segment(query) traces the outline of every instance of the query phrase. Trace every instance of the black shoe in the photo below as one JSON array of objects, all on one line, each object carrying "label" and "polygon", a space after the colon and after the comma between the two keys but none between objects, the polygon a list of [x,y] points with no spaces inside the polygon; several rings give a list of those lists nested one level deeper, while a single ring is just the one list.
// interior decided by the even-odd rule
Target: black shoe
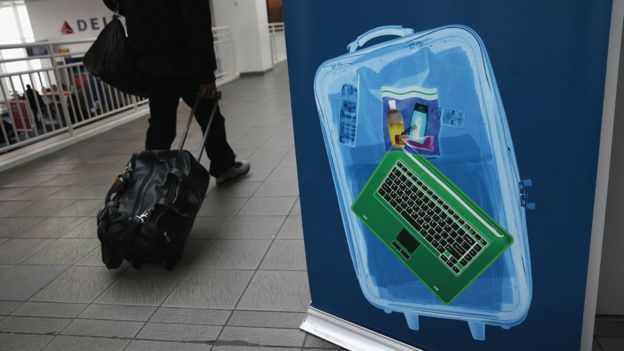
[{"label": "black shoe", "polygon": [[242,161],[235,161],[234,165],[220,175],[220,176],[216,177],[216,181],[217,185],[221,185],[228,182],[239,178],[247,174],[250,170],[250,165],[249,161],[244,160]]}]

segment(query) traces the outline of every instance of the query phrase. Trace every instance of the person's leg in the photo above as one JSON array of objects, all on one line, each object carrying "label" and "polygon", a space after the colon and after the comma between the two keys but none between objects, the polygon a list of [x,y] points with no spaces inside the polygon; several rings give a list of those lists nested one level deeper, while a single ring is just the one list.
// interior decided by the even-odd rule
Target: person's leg
[{"label": "person's leg", "polygon": [[38,111],[35,106],[34,110],[32,107],[31,109],[35,123],[38,128],[42,128],[43,125],[40,117]]},{"label": "person's leg", "polygon": [[[210,166],[210,174],[216,177],[218,177],[233,166],[235,162],[235,155],[227,141],[225,127],[225,118],[221,115],[218,105],[207,138],[205,147],[207,155],[211,161]],[[213,99],[204,98],[200,101],[195,113],[195,117],[201,128],[203,134],[206,128],[213,108],[215,103]],[[189,85],[182,97],[185,103],[192,108],[195,104],[198,97],[196,94],[197,90],[197,86]]]},{"label": "person's leg", "polygon": [[176,92],[176,90],[171,81],[163,77],[150,76],[146,78],[149,89],[149,104],[150,112],[149,125],[146,136],[145,147],[148,150],[169,150],[175,138],[176,134],[176,125],[177,109],[179,102],[179,96]]}]

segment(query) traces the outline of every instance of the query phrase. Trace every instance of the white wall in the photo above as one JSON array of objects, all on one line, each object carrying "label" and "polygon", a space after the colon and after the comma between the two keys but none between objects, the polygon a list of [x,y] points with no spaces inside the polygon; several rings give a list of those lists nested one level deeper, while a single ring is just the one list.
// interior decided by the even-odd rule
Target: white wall
[{"label": "white wall", "polygon": [[[236,61],[237,73],[256,72],[262,72],[272,68],[272,58],[268,25],[268,18],[266,0],[213,0],[214,20],[213,26],[229,26],[231,30]],[[94,38],[112,16],[111,11],[106,8],[102,0],[31,0],[26,2],[33,29],[35,40],[64,40]],[[61,34],[61,28],[65,19],[74,30],[74,34],[68,35]],[[71,51],[78,50],[73,46]]]},{"label": "white wall", "polygon": [[[113,13],[105,6],[102,0],[32,0],[26,2],[26,4],[35,40],[40,41],[71,40],[95,38],[108,21],[112,18]],[[76,45],[66,46],[72,52],[83,52],[87,50],[89,45]],[[65,20],[73,28],[74,34],[63,34],[60,32]]]},{"label": "white wall", "polygon": [[[40,0],[38,1],[27,1],[26,4],[32,27],[35,40],[63,40],[80,39],[96,37],[99,32],[112,17],[112,13],[104,4],[102,0]],[[61,27],[66,20],[74,30],[74,34],[66,35],[61,34]]]},{"label": "white wall", "polygon": [[234,50],[236,58],[236,66],[239,73],[256,72],[262,72],[272,68],[272,63],[270,41],[268,26],[268,18],[266,4],[266,0],[213,0],[213,7],[214,11],[213,16],[215,22],[212,26],[230,26],[231,32],[234,43]]}]

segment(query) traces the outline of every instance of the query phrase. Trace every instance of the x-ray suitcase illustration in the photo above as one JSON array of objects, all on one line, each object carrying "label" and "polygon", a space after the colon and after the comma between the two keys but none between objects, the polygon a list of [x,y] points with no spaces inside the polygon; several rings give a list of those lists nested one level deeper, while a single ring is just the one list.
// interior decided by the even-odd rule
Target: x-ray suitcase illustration
[{"label": "x-ray suitcase illustration", "polygon": [[[410,329],[419,330],[419,316],[467,321],[474,340],[485,340],[485,325],[499,326],[506,329],[522,323],[529,310],[532,294],[531,268],[525,211],[534,207],[527,199],[531,181],[520,178],[506,116],[491,65],[483,42],[473,30],[464,26],[452,25],[416,33],[400,26],[379,27],[364,34],[348,45],[349,53],[324,62],[318,69],[313,85],[324,139],[351,257],[362,292],[370,303],[388,313],[403,313]],[[424,241],[411,226],[411,237],[403,230],[392,245],[382,240],[383,225],[373,232],[365,221],[366,216],[351,209],[361,193],[370,192],[371,201],[384,201],[368,188],[389,159],[413,160],[438,174],[474,208],[510,238],[479,274],[460,288],[452,298],[446,299],[435,291],[425,278],[410,270],[408,249],[423,246]],[[461,277],[468,249],[449,266]],[[388,36],[399,37],[363,48],[369,40]],[[445,261],[454,257],[442,247],[439,257]],[[398,152],[405,152],[409,157],[392,157]],[[455,222],[466,224],[458,217]],[[410,237],[418,238],[420,244]]]}]

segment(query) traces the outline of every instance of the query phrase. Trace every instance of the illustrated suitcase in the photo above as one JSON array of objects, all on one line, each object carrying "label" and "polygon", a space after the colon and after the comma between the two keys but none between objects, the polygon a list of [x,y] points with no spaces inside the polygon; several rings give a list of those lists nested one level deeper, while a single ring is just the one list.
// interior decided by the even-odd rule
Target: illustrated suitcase
[{"label": "illustrated suitcase", "polygon": [[[472,335],[475,340],[485,340],[485,324],[508,329],[523,322],[529,310],[532,294],[531,268],[525,210],[535,208],[528,200],[527,189],[533,182],[520,178],[506,116],[491,65],[483,42],[473,30],[464,26],[452,25],[416,33],[400,26],[387,26],[374,29],[360,36],[348,46],[349,53],[327,61],[318,68],[314,83],[315,96],[324,139],[351,257],[362,292],[370,303],[388,313],[395,312],[404,314],[410,330],[419,330],[419,316],[467,321]],[[513,244],[451,303],[443,303],[373,234],[351,210],[352,205],[388,151],[396,146],[387,137],[390,128],[384,116],[388,109],[384,94],[389,85],[398,99],[411,87],[420,87],[417,96],[425,101],[435,94],[435,103],[429,103],[430,125],[437,125],[430,148],[419,153],[454,183],[492,218],[513,236]],[[383,36],[399,36],[393,39],[363,48],[368,41]]]}]

